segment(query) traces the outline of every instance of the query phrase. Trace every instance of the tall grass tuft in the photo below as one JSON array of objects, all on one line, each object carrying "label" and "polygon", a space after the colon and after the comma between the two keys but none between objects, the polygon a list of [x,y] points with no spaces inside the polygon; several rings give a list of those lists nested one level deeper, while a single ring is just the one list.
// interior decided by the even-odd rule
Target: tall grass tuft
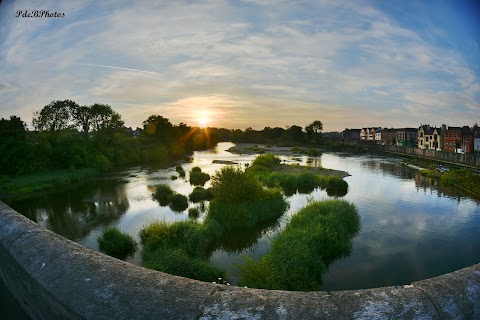
[{"label": "tall grass tuft", "polygon": [[160,205],[165,206],[170,204],[171,202],[171,197],[174,193],[170,186],[163,184],[156,186],[156,190],[153,194],[153,198],[158,201]]},{"label": "tall grass tuft", "polygon": [[188,208],[188,199],[186,196],[176,193],[169,197],[170,201],[170,207],[173,211],[180,212],[181,212]]},{"label": "tall grass tuft", "polygon": [[273,241],[270,251],[256,263],[251,257],[247,259],[244,265],[240,266],[241,278],[239,284],[251,287],[287,290],[317,290],[321,284],[323,275],[334,260],[349,255],[351,251],[352,238],[360,229],[360,218],[354,205],[342,200],[327,200],[329,201],[315,202],[311,203],[297,213],[278,236]]},{"label": "tall grass tuft", "polygon": [[98,241],[100,251],[119,259],[125,259],[135,253],[137,245],[135,240],[131,236],[115,227],[108,227],[103,230],[102,235],[97,238],[97,243]]},{"label": "tall grass tuft", "polygon": [[181,177],[185,177],[186,174],[183,168],[181,167],[183,166],[177,165],[176,167],[176,171],[179,175]]},{"label": "tall grass tuft", "polygon": [[210,189],[206,189],[200,186],[196,186],[192,192],[189,196],[189,200],[194,203],[210,200],[214,197]]},{"label": "tall grass tuft", "polygon": [[201,168],[197,167],[195,167],[191,169],[190,174],[190,184],[192,185],[199,186],[203,186],[209,179],[210,181],[210,175],[201,171]]}]

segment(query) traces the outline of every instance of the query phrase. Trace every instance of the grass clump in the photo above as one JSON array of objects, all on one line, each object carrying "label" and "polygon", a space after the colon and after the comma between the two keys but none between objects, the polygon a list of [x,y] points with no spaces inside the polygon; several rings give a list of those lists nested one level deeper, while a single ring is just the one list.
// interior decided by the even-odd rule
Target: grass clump
[{"label": "grass clump", "polygon": [[200,216],[200,209],[196,207],[192,208],[191,207],[188,211],[188,214],[189,218],[196,219]]},{"label": "grass clump", "polygon": [[309,204],[295,215],[280,234],[273,241],[270,251],[256,263],[252,258],[247,258],[246,263],[240,267],[241,275],[240,285],[251,287],[286,290],[317,290],[321,284],[323,275],[334,260],[349,255],[351,251],[352,237],[360,230],[360,218],[354,205],[342,200],[329,200]]},{"label": "grass clump", "polygon": [[176,171],[179,175],[181,177],[185,177],[186,174],[183,168],[181,167],[183,166],[177,165],[176,167]]},{"label": "grass clump", "polygon": [[286,209],[287,205],[281,193],[278,189],[265,189],[256,176],[237,167],[227,166],[219,170],[212,178],[212,191],[214,198],[210,203],[209,211],[206,218],[207,222],[211,220],[215,220],[221,225],[223,232],[234,229],[249,229],[253,228],[264,221],[280,217]]},{"label": "grass clump", "polygon": [[442,174],[441,179],[442,184],[449,186],[453,185],[469,192],[480,198],[480,175],[473,172],[467,169],[461,169],[459,170],[451,170]]},{"label": "grass clump", "polygon": [[171,202],[171,196],[175,193],[171,188],[170,186],[163,184],[157,186],[155,191],[153,194],[153,198],[158,201],[160,205],[165,206],[170,204]]},{"label": "grass clump", "polygon": [[180,212],[181,212],[188,208],[188,198],[182,194],[174,193],[174,194],[170,196],[169,201],[170,199],[170,207],[173,211]]},{"label": "grass clump", "polygon": [[115,227],[108,227],[103,230],[102,235],[97,238],[97,243],[98,241],[100,251],[105,253],[116,258],[125,259],[129,256],[131,256],[135,253],[137,244],[135,240],[131,236]]},{"label": "grass clump", "polygon": [[204,281],[215,281],[219,278],[225,278],[225,272],[211,264],[208,259],[215,245],[216,233],[211,232],[203,225],[193,220],[180,221],[169,224],[163,221],[156,221],[145,227],[140,231],[140,238],[143,245],[142,254],[142,266],[160,271]]},{"label": "grass clump", "polygon": [[200,186],[196,186],[192,192],[189,196],[189,200],[194,203],[211,200],[213,197],[213,195],[210,189],[206,189]]},{"label": "grass clump", "polygon": [[191,169],[190,174],[190,184],[197,186],[203,186],[209,179],[210,181],[210,175],[201,171],[201,168],[197,167],[195,167]]}]

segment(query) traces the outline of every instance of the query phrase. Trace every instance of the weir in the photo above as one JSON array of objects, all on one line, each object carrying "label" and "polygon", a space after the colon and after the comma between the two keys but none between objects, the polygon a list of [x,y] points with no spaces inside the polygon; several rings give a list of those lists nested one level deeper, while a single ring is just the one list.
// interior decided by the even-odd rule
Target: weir
[{"label": "weir", "polygon": [[16,299],[33,319],[480,319],[480,263],[439,277],[415,282],[409,285],[369,289],[327,292],[298,292],[254,289],[207,283],[175,276],[136,266],[81,246],[42,227],[0,202],[0,276]]}]

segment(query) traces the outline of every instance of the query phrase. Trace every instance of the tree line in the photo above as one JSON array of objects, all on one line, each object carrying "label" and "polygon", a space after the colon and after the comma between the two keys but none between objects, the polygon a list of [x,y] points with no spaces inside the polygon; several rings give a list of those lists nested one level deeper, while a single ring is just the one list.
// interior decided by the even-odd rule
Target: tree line
[{"label": "tree line", "polygon": [[317,145],[321,139],[322,123],[318,120],[303,128],[296,125],[285,128],[276,127],[274,128],[266,127],[262,130],[244,129],[206,128],[192,127],[182,123],[174,125],[165,117],[158,115],[152,115],[143,121],[141,129],[136,130],[138,135],[133,136],[131,127],[126,129],[122,116],[109,105],[96,103],[89,106],[81,106],[71,100],[56,100],[34,113],[32,123],[34,130],[30,131],[20,117],[13,115],[8,119],[0,119],[0,174],[17,175],[60,169],[94,168],[100,171],[106,171],[112,168],[135,164],[164,164],[169,161],[182,158],[195,150],[211,148],[221,141],[263,143],[279,145]]}]

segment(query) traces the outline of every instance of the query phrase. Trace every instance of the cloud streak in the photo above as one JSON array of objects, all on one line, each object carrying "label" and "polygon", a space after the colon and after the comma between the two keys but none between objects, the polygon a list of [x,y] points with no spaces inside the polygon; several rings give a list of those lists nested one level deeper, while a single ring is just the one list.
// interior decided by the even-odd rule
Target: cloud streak
[{"label": "cloud streak", "polygon": [[[80,104],[109,103],[123,114],[129,126],[138,126],[152,113],[162,114],[176,123],[193,121],[196,109],[209,108],[214,121],[210,124],[233,128],[297,125],[304,125],[315,119],[321,119],[326,130],[341,130],[346,127],[362,127],[376,125],[389,127],[398,124],[414,127],[422,123],[438,124],[453,121],[449,125],[463,125],[464,119],[474,119],[480,112],[479,79],[480,62],[468,60],[472,53],[459,50],[452,35],[447,12],[441,12],[446,23],[438,24],[438,17],[410,14],[406,17],[413,23],[407,24],[400,12],[417,12],[404,8],[384,8],[371,1],[351,2],[312,1],[294,5],[289,1],[245,1],[234,3],[224,1],[151,3],[146,1],[134,6],[86,1],[76,8],[64,5],[67,19],[60,21],[29,21],[10,18],[18,5],[9,5],[2,15],[8,18],[8,24],[0,30],[0,73],[4,75],[0,105],[0,116],[8,116],[15,112],[28,122],[33,112],[55,99],[76,98]],[[463,41],[478,42],[474,35],[459,35]],[[455,108],[460,110],[456,117],[451,117]],[[48,4],[55,11],[56,3],[52,2]]]}]

